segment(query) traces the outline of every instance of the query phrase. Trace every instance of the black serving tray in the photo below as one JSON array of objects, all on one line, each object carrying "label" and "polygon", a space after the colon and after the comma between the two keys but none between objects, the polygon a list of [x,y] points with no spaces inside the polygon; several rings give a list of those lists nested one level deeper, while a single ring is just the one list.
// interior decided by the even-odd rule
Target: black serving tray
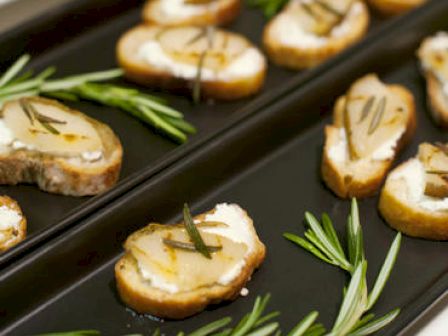
[{"label": "black serving tray", "polygon": [[[120,181],[112,190],[102,195],[90,198],[78,198],[47,194],[30,185],[0,187],[0,194],[6,194],[16,199],[21,205],[28,220],[28,236],[26,240],[11,250],[0,255],[0,269],[15,260],[26,251],[49,240],[91,213],[190,153],[226,129],[240,122],[268,103],[297,88],[311,79],[323,73],[344,57],[340,56],[313,70],[300,72],[289,71],[275,66],[270,66],[264,90],[257,96],[236,102],[220,103],[204,103],[197,106],[193,106],[189,97],[178,97],[160,92],[197,127],[198,133],[190,139],[189,143],[179,146],[167,139],[156,134],[149,128],[130,116],[116,109],[106,108],[89,103],[68,104],[110,125],[119,136],[124,146],[123,168]],[[91,71],[96,71],[115,67],[115,44],[120,35],[140,21],[142,1],[134,0],[72,0],[0,36],[0,69],[4,69],[25,52],[30,53],[34,56],[31,66],[36,70],[51,65],[57,66],[59,76]],[[262,29],[266,21],[259,10],[245,9],[237,21],[230,25],[229,29],[242,33],[260,46]],[[371,36],[380,33],[383,20],[372,14]]]},{"label": "black serving tray", "polygon": [[[213,320],[228,315],[238,319],[250,309],[256,295],[272,293],[271,310],[281,310],[280,320],[283,330],[288,330],[312,309],[320,312],[319,320],[330,329],[340,304],[342,289],[347,280],[343,272],[318,260],[283,239],[283,231],[303,233],[303,215],[306,210],[319,214],[325,211],[333,218],[339,233],[343,234],[350,202],[338,199],[321,182],[319,170],[323,141],[323,126],[331,122],[331,110],[336,98],[345,92],[352,82],[366,73],[377,72],[385,82],[404,84],[414,93],[418,115],[417,133],[412,142],[400,155],[397,163],[415,155],[419,143],[423,141],[446,141],[446,133],[434,126],[426,106],[425,85],[414,54],[422,38],[441,29],[448,29],[448,1],[433,1],[419,10],[397,20],[383,36],[362,43],[344,60],[277,101],[266,106],[178,161],[84,220],[7,268],[0,275],[0,335],[30,335],[44,332],[94,328],[102,331],[105,336],[135,333],[151,334],[157,326],[170,335],[180,330],[189,331]],[[121,245],[128,234],[152,221],[174,222],[180,219],[181,207],[186,200],[196,213],[212,208],[217,202],[235,202],[244,207],[253,218],[258,232],[268,249],[267,259],[248,285],[250,296],[231,303],[217,306],[187,320],[162,322],[146,316],[137,316],[120,302],[115,287],[113,265],[122,253]],[[374,310],[378,315],[399,306],[403,310],[394,323],[378,335],[397,335],[448,288],[448,243],[428,241],[405,237],[391,278]],[[372,284],[395,234],[380,217],[377,210],[377,196],[359,202],[369,265],[368,280]]]}]

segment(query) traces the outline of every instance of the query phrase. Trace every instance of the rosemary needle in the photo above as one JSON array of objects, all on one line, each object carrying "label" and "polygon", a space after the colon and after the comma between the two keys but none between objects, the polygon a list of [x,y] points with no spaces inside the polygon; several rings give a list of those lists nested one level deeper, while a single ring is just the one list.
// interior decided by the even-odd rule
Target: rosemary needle
[{"label": "rosemary needle", "polygon": [[197,251],[202,254],[205,258],[211,259],[211,255],[198,230],[192,218],[188,205],[185,202],[184,206],[183,211],[184,224],[188,234],[194,245]]}]

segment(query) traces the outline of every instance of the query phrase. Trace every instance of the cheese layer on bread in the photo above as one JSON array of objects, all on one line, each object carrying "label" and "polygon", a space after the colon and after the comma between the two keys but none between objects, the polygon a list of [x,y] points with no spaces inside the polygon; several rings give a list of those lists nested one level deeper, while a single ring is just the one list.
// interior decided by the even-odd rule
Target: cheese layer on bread
[{"label": "cheese layer on bread", "polygon": [[8,244],[16,239],[19,234],[20,226],[23,219],[23,215],[17,210],[11,207],[6,204],[0,204],[0,246],[10,245]]},{"label": "cheese layer on bread", "polygon": [[232,81],[241,79],[250,78],[265,70],[266,62],[262,53],[247,40],[239,35],[212,28],[190,27],[178,27],[166,28],[154,27],[150,30],[145,42],[138,49],[138,57],[151,67],[159,71],[168,73],[175,77],[189,80],[193,80],[198,78],[202,81]]},{"label": "cheese layer on bread", "polygon": [[199,1],[173,0],[161,0],[160,3],[161,14],[171,19],[183,19],[196,16],[205,14],[209,12],[213,12],[217,11],[220,7],[219,1],[221,0]]},{"label": "cheese layer on bread", "polygon": [[210,287],[216,285],[227,285],[237,278],[246,264],[246,258],[254,252],[257,237],[245,212],[236,204],[218,204],[212,212],[208,213],[199,220],[194,221],[206,245],[220,249],[211,253],[212,258],[208,259],[196,251],[190,251],[176,248],[164,242],[173,241],[184,243],[191,243],[187,232],[183,225],[165,225],[151,224],[146,233],[139,233],[136,238],[131,238],[126,244],[126,248],[135,258],[140,275],[153,287],[172,294],[182,292],[192,291],[202,287]]},{"label": "cheese layer on bread", "polygon": [[342,165],[352,164],[354,169],[369,169],[369,164],[373,161],[387,161],[394,158],[398,142],[406,131],[410,112],[406,102],[386,85],[380,81],[376,75],[371,74],[360,79],[354,83],[345,96],[341,98],[336,107],[335,116],[335,123],[330,132],[332,139],[326,139],[329,146],[328,156],[334,163]]},{"label": "cheese layer on bread", "polygon": [[88,119],[78,112],[74,112],[54,101],[38,98],[23,98],[15,101],[7,102],[2,109],[0,119],[0,154],[25,150],[37,153],[55,156],[81,162],[89,163],[96,162],[102,159],[104,150],[100,136]]},{"label": "cheese layer on bread", "polygon": [[319,1],[313,0],[293,0],[275,19],[272,24],[271,31],[272,38],[278,40],[281,44],[302,49],[312,49],[326,46],[330,39],[337,37],[342,37],[348,33],[356,20],[357,16],[361,14],[365,8],[361,1],[346,0],[337,2],[323,0]]},{"label": "cheese layer on bread", "polygon": [[439,82],[445,97],[448,101],[448,33],[444,32],[439,32],[434,36],[425,40],[420,48],[418,53],[423,69],[434,76]]}]

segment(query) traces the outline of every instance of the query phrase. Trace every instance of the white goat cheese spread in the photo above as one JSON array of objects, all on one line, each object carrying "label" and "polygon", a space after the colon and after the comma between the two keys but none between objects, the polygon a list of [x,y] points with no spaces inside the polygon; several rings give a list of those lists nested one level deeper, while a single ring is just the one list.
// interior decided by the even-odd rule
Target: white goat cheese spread
[{"label": "white goat cheese spread", "polygon": [[[207,81],[216,80],[231,80],[237,78],[241,78],[253,76],[262,70],[265,65],[265,61],[264,57],[256,48],[250,47],[234,60],[225,68],[218,71],[214,71],[204,66],[201,71],[201,80]],[[197,66],[176,61],[165,52],[159,42],[151,40],[144,43],[140,48],[138,53],[140,58],[152,66],[170,73],[175,77],[187,79],[192,79],[196,78],[198,70]]]},{"label": "white goat cheese spread", "polygon": [[[448,97],[448,56],[448,33],[444,32],[439,32],[432,38],[428,39],[422,52],[422,65],[425,70],[433,73],[439,81],[442,87],[444,94]],[[440,53],[440,52],[446,56],[442,59],[444,64],[438,64],[438,68],[435,68],[433,63],[430,61],[432,60],[431,55],[433,53]]]},{"label": "white goat cheese spread", "polygon": [[1,231],[8,231],[12,229],[18,229],[22,218],[20,214],[14,210],[8,207],[3,205],[4,206],[0,206],[0,242],[4,241],[6,237],[6,235]]},{"label": "white goat cheese spread", "polygon": [[393,180],[404,179],[406,186],[406,193],[400,196],[428,211],[441,211],[448,210],[448,198],[436,198],[425,195],[425,190],[426,182],[425,175],[426,175],[424,166],[417,158],[412,159],[400,168],[394,171],[390,174],[389,178]]},{"label": "white goat cheese spread", "polygon": [[219,7],[219,1],[215,1],[208,4],[191,4],[185,3],[185,0],[161,0],[160,3],[161,10],[163,14],[168,17],[181,19],[204,14],[210,11],[216,11]]},{"label": "white goat cheese spread", "polygon": [[[306,31],[301,25],[295,17],[286,11],[280,14],[274,22],[272,29],[272,35],[283,44],[288,46],[300,48],[319,48],[325,46],[332,38],[344,36],[349,32],[352,27],[352,20],[362,12],[363,6],[361,2],[358,1],[352,5],[343,21],[338,25],[334,27],[328,36],[319,36]],[[304,0],[297,0],[305,2]]]}]

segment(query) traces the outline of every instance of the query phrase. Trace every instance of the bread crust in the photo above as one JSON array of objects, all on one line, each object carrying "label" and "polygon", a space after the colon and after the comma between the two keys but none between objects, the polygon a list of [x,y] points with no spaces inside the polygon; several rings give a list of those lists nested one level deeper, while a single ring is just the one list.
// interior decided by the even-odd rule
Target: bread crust
[{"label": "bread crust", "polygon": [[329,38],[327,43],[319,47],[300,47],[287,45],[283,44],[274,37],[272,32],[272,28],[276,23],[276,17],[270,21],[264,29],[263,38],[263,44],[270,60],[277,65],[293,69],[300,70],[316,66],[330,58],[341,52],[361,39],[367,31],[369,23],[369,14],[366,5],[362,2],[357,2],[363,9],[353,22],[353,27],[343,36]]},{"label": "bread crust", "polygon": [[427,0],[368,0],[369,4],[384,15],[398,15],[422,5]]},{"label": "bread crust", "polygon": [[[332,134],[339,131],[343,124],[342,116],[345,105],[345,95],[338,99],[334,109],[334,124],[325,127],[325,142],[321,167],[322,178],[325,183],[335,194],[341,198],[366,198],[374,195],[380,187],[387,173],[390,169],[394,159],[386,160],[375,162],[370,162],[368,174],[353,175],[341,170],[330,157],[329,153],[332,145]],[[415,132],[416,126],[416,115],[414,98],[411,92],[403,86],[397,85],[388,85],[388,88],[402,97],[409,109],[409,117],[405,132],[397,142],[395,153],[398,153],[411,139]]]},{"label": "bread crust", "polygon": [[431,114],[438,125],[444,128],[448,128],[448,106],[447,99],[442,91],[442,87],[436,77],[431,73],[426,71],[427,89],[428,103],[431,113]]},{"label": "bread crust", "polygon": [[27,226],[27,221],[18,203],[10,197],[4,195],[0,197],[0,206],[5,206],[17,212],[22,218],[19,225],[18,230],[14,234],[14,238],[7,241],[3,243],[0,242],[0,253],[5,251],[11,248],[19,243],[24,240],[26,236]]},{"label": "bread crust", "polygon": [[[190,292],[183,292],[172,294],[150,286],[142,280],[137,270],[137,267],[133,258],[130,254],[126,253],[115,265],[115,275],[118,292],[124,303],[139,313],[148,313],[155,316],[172,319],[182,319],[200,312],[205,309],[208,305],[215,304],[224,301],[233,300],[237,298],[241,290],[249,280],[254,270],[260,266],[265,257],[266,249],[263,243],[259,240],[253,227],[253,223],[247,212],[243,211],[246,217],[250,222],[254,236],[255,244],[254,251],[246,257],[246,264],[243,268],[240,273],[232,282],[227,285],[214,284],[207,287],[202,287]],[[194,218],[201,220],[206,214],[215,212],[212,210]]]},{"label": "bread crust", "polygon": [[167,26],[192,25],[200,26],[215,25],[224,25],[229,23],[235,19],[239,14],[241,10],[241,0],[219,0],[221,3],[216,12],[208,12],[201,14],[179,19],[168,18],[160,13],[159,7],[162,0],[148,0],[145,5],[143,11],[143,19],[146,23]]},{"label": "bread crust", "polygon": [[23,149],[3,154],[0,154],[0,184],[15,185],[22,183],[35,183],[41,189],[47,192],[75,196],[95,195],[107,191],[118,181],[121,167],[123,151],[119,140],[110,127],[75,110],[69,108],[52,100],[38,97],[27,98],[33,101],[56,105],[62,109],[81,116],[92,124],[97,131],[103,143],[105,150],[105,164],[92,164],[76,165],[64,158],[35,152]]},{"label": "bread crust", "polygon": [[[395,229],[410,236],[434,240],[448,240],[448,211],[429,211],[419,207],[415,207],[405,202],[397,196],[394,189],[388,181],[387,181],[381,193],[379,203],[379,211],[388,224]],[[395,169],[399,169],[409,162],[406,162]]]}]

